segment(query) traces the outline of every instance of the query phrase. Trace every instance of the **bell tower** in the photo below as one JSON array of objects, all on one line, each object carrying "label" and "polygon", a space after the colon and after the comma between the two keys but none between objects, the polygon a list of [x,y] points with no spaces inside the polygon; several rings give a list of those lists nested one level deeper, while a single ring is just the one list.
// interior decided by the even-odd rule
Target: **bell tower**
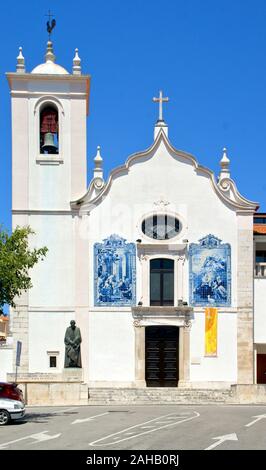
[{"label": "bell tower", "polygon": [[[82,74],[80,57],[76,48],[71,73],[56,63],[52,42],[49,34],[44,61],[30,72],[26,71],[25,60],[20,47],[15,72],[6,73],[11,93],[12,121],[12,227],[29,225],[36,233],[30,240],[30,248],[48,246],[48,252],[46,258],[31,270],[33,288],[18,298],[16,309],[11,309],[11,326],[15,345],[17,340],[22,340],[21,373],[50,372],[48,358],[51,350],[58,352],[58,369],[64,368],[64,344],[62,340],[66,326],[77,314],[76,305],[80,305],[76,275],[76,253],[78,226],[78,215],[71,207],[71,201],[76,200],[87,192],[86,142],[86,122],[88,111],[90,76]],[[52,337],[48,326],[51,322],[55,325]]]},{"label": "bell tower", "polygon": [[17,69],[15,73],[7,73],[7,77],[11,90],[12,112],[12,160],[13,182],[13,210],[68,210],[70,206],[70,200],[75,200],[86,192],[87,181],[86,158],[86,118],[88,111],[90,76],[81,74],[81,62],[76,48],[73,63],[73,69],[71,74],[63,67],[55,63],[55,57],[52,43],[49,39],[45,56],[45,62],[35,67],[30,73],[26,73],[25,62],[21,47],[17,61]]}]

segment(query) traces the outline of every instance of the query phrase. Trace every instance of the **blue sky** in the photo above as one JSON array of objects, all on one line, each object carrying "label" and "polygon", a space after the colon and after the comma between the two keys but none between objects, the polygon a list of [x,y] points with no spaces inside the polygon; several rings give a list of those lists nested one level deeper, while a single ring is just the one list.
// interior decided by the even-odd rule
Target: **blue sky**
[{"label": "blue sky", "polygon": [[6,227],[10,227],[11,219],[11,130],[9,89],[4,75],[6,71],[15,71],[18,47],[22,46],[28,72],[43,60],[47,38],[45,13],[50,8],[58,21],[53,37],[57,62],[71,71],[74,48],[78,46],[84,72],[92,75],[90,110],[87,127],[88,147],[88,178],[92,175],[93,158],[96,152],[96,146],[101,144],[106,176],[113,167],[123,163],[130,154],[150,146],[153,139],[153,128],[158,112],[158,106],[151,101],[160,89],[171,99],[165,107],[165,118],[169,126],[169,138],[176,148],[192,153],[204,165],[218,173],[222,148],[226,145],[231,162],[231,173],[243,195],[252,200],[259,202],[261,212],[266,210],[266,0],[143,0],[52,1],[43,0],[22,2],[14,0],[2,4],[0,77],[1,99],[0,139],[2,146],[0,157],[0,220]]}]

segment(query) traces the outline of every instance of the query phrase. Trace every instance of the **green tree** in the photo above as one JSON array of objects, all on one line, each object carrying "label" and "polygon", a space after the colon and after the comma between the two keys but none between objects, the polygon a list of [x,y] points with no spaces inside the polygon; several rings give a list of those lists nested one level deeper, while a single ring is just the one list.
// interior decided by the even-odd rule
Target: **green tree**
[{"label": "green tree", "polygon": [[15,308],[16,305],[14,300],[16,296],[20,296],[22,292],[27,290],[33,286],[29,275],[29,271],[40,259],[44,259],[48,250],[46,247],[30,250],[29,247],[29,236],[35,233],[29,226],[24,227],[17,227],[11,235],[5,230],[0,227],[0,313],[1,313],[4,305],[7,304]]}]

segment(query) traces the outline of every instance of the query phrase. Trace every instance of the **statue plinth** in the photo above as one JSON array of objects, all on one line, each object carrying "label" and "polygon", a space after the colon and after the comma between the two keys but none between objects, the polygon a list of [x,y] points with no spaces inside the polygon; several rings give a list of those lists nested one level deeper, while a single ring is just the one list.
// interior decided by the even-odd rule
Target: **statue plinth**
[{"label": "statue plinth", "polygon": [[67,382],[78,381],[82,382],[83,380],[83,370],[82,368],[74,367],[67,367],[69,368],[64,368],[62,371],[62,380]]}]

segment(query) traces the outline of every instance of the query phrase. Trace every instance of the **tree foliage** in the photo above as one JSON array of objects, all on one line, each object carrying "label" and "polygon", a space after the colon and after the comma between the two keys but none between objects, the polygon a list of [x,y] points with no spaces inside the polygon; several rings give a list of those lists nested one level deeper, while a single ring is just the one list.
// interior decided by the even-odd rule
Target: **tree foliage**
[{"label": "tree foliage", "polygon": [[17,306],[16,305],[14,300],[16,296],[20,296],[22,292],[27,290],[33,286],[29,274],[29,270],[40,260],[44,259],[48,250],[46,247],[39,248],[29,249],[29,236],[35,233],[29,226],[24,227],[17,227],[10,236],[6,230],[0,228],[0,314],[5,303],[13,307]]}]

